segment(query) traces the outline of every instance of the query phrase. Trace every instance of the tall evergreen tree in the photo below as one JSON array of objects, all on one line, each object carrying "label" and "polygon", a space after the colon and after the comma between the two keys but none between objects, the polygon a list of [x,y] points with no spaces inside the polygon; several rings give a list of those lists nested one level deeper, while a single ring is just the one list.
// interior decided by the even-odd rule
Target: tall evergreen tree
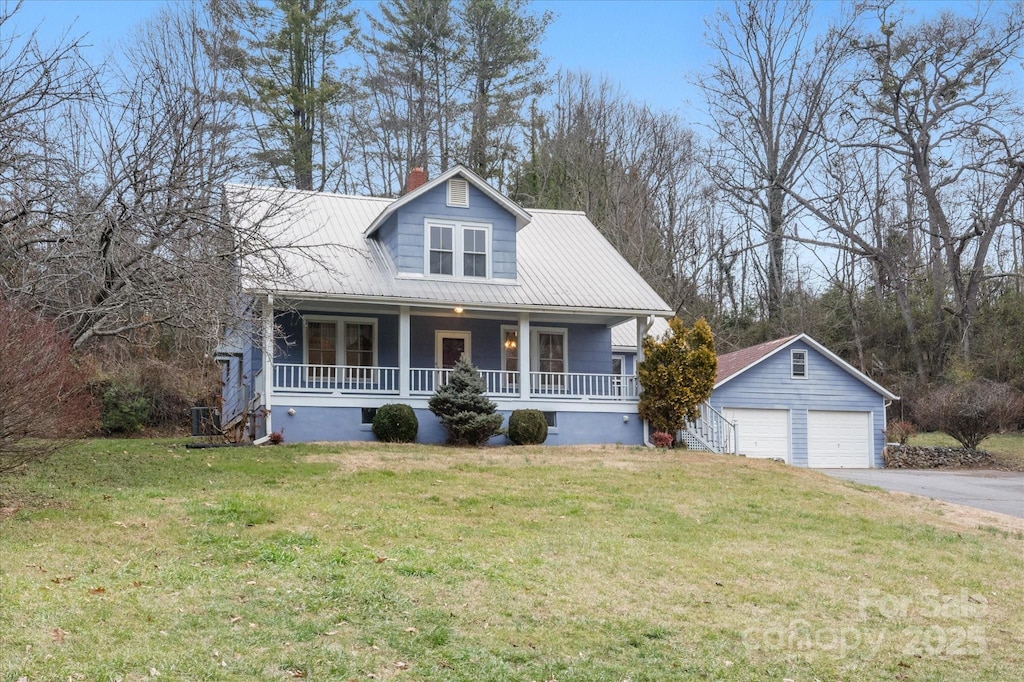
[{"label": "tall evergreen tree", "polygon": [[354,12],[345,12],[350,0],[271,0],[270,4],[251,0],[211,0],[211,11],[227,23],[236,48],[229,59],[220,65],[233,70],[239,79],[239,96],[251,112],[251,133],[256,146],[255,156],[276,183],[301,189],[324,189],[329,172],[327,124],[344,91],[337,59],[355,40]]},{"label": "tall evergreen tree", "polygon": [[546,64],[539,51],[539,45],[553,16],[549,11],[537,16],[526,11],[526,0],[467,0],[462,8],[461,19],[466,51],[463,63],[464,76],[468,90],[469,118],[469,136],[466,162],[479,175],[503,185],[508,172],[508,165],[517,155],[515,132],[524,124],[525,106],[532,97],[544,92]]}]

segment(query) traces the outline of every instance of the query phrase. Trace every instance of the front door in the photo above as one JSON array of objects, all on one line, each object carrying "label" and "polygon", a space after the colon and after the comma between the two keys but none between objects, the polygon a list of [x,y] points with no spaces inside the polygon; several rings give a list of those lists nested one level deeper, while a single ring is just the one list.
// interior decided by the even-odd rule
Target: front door
[{"label": "front door", "polygon": [[469,332],[449,331],[437,331],[435,347],[436,351],[435,363],[437,368],[444,369],[451,369],[459,359],[464,359],[471,363],[471,336]]}]

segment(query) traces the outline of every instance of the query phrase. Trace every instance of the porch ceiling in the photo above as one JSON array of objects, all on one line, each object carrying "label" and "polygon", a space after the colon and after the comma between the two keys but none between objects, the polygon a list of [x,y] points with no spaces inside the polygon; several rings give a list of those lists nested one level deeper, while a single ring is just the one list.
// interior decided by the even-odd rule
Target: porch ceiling
[{"label": "porch ceiling", "polygon": [[[398,315],[400,308],[407,305],[402,303],[362,302],[342,299],[303,298],[292,296],[285,299],[275,298],[275,306],[292,308],[296,310],[320,313],[377,314]],[[646,315],[642,310],[632,314],[627,311],[573,310],[549,309],[542,310],[528,310],[531,323],[543,324],[547,323],[570,322],[584,324],[601,324],[611,327]],[[411,315],[416,316],[463,317],[469,319],[518,320],[521,308],[497,308],[493,306],[475,306],[469,302],[462,306],[464,312],[456,313],[450,304],[407,304]]]}]

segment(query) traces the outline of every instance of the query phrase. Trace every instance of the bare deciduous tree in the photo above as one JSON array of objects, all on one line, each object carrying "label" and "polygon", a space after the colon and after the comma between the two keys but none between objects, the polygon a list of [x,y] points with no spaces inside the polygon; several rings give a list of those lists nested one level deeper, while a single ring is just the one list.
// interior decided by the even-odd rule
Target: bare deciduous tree
[{"label": "bare deciduous tree", "polygon": [[710,166],[721,186],[741,203],[756,212],[766,242],[767,318],[778,326],[785,287],[785,243],[796,208],[787,199],[785,188],[799,181],[818,142],[826,117],[838,100],[838,84],[853,18],[845,17],[816,42],[811,31],[812,3],[808,0],[780,3],[766,3],[755,0],[737,0],[731,11],[720,10],[709,27],[709,42],[717,52],[717,60],[697,83],[705,93],[711,117],[717,155]]}]

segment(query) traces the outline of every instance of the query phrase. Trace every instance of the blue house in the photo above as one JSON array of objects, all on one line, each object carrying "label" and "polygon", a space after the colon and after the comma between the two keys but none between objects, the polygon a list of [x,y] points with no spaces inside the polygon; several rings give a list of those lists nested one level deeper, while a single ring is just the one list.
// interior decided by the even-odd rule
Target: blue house
[{"label": "blue house", "polygon": [[489,394],[504,415],[518,408],[540,409],[549,419],[549,444],[643,443],[645,429],[637,416],[638,386],[635,374],[612,356],[612,328],[626,321],[634,324],[632,350],[639,354],[639,341],[654,319],[673,312],[581,212],[541,210],[525,211],[464,167],[455,167],[429,182],[416,170],[404,195],[397,200],[230,186],[227,193],[241,209],[239,229],[264,241],[277,260],[245,259],[239,264],[243,298],[254,327],[231,332],[218,350],[223,370],[222,425],[258,440],[277,430],[289,441],[373,439],[371,424],[376,408],[390,402],[412,405],[420,422],[420,442],[442,442],[446,435],[427,407],[428,398],[448,377],[455,362],[464,357],[480,369]]}]

